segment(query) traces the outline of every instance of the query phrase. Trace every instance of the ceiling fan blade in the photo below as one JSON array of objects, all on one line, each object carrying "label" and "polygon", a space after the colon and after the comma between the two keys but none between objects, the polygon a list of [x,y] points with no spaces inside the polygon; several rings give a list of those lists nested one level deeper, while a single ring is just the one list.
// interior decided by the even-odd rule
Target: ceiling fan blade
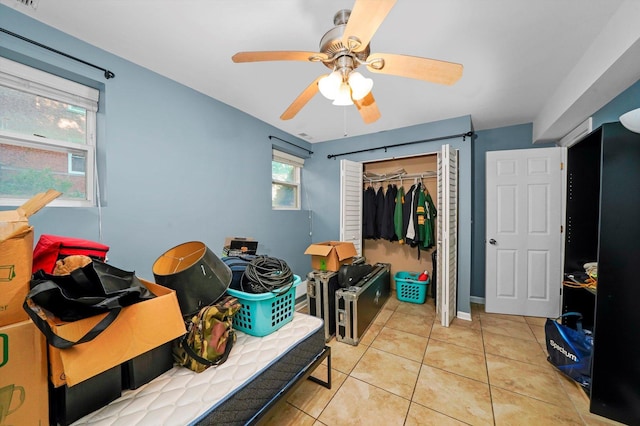
[{"label": "ceiling fan blade", "polygon": [[239,52],[233,55],[232,59],[234,63],[267,61],[311,61],[310,58],[314,58],[318,61],[327,59],[327,55],[319,52],[295,51],[249,51],[245,52]]},{"label": "ceiling fan blade", "polygon": [[373,123],[378,120],[381,116],[374,98],[370,91],[365,97],[359,100],[353,100],[354,103],[358,109],[363,120],[367,124]]},{"label": "ceiling fan blade", "polygon": [[[342,44],[346,47],[356,52],[359,52],[365,49],[373,36],[392,8],[395,4],[397,0],[356,0],[348,20],[342,39]],[[356,46],[349,42],[351,36],[359,41]]]},{"label": "ceiling fan blade", "polygon": [[321,75],[308,86],[304,90],[292,103],[285,111],[280,117],[283,120],[288,120],[294,117],[308,102],[319,91],[318,86],[318,80],[327,75]]},{"label": "ceiling fan blade", "polygon": [[[450,85],[454,84],[462,75],[463,67],[461,64],[419,57],[395,54],[376,53],[370,55],[367,59],[368,64],[367,68],[372,72],[382,73],[423,80],[435,83]],[[380,69],[381,59],[384,64]]]}]

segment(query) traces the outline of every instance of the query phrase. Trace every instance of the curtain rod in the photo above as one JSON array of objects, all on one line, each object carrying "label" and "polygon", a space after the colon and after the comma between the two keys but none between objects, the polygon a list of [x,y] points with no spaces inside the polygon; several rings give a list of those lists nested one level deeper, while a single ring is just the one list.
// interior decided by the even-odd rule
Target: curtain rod
[{"label": "curtain rod", "polygon": [[313,153],[314,152],[310,150],[302,147],[291,142],[287,141],[275,136],[270,135],[267,137],[271,140],[272,139],[276,139],[291,145],[305,151],[307,151],[311,156]]},{"label": "curtain rod", "polygon": [[380,149],[384,149],[386,153],[388,148],[392,148],[420,143],[423,143],[459,137],[463,137],[463,142],[467,137],[471,137],[475,134],[471,131],[468,132],[454,135],[445,136],[422,140],[402,143],[371,148],[359,150],[337,154],[331,154],[327,155],[328,159],[334,158],[351,154],[374,151]]},{"label": "curtain rod", "polygon": [[50,51],[68,58],[84,64],[97,69],[103,71],[105,79],[110,79],[115,77],[115,74],[111,71],[68,54],[55,49],[40,43],[17,34],[3,28],[0,28],[0,32],[2,32],[14,37]]}]

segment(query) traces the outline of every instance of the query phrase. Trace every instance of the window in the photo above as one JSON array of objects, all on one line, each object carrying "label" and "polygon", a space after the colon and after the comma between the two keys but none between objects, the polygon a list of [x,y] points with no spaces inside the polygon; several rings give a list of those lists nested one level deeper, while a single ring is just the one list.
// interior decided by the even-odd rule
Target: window
[{"label": "window", "polygon": [[286,209],[297,210],[301,209],[300,192],[300,182],[301,170],[304,164],[304,160],[289,154],[274,149],[272,155],[272,208],[284,210]]},{"label": "window", "polygon": [[99,92],[94,89],[0,57],[0,205],[19,206],[36,194],[52,188],[62,192],[62,196],[51,204],[67,206],[91,206],[95,204],[94,170],[97,103]]}]

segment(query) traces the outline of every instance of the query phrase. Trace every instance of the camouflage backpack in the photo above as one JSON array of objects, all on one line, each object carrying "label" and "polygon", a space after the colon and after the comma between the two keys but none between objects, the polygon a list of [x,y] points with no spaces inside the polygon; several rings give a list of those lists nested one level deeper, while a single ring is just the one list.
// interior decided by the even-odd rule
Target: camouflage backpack
[{"label": "camouflage backpack", "polygon": [[226,361],[236,338],[232,325],[233,317],[242,306],[237,299],[228,295],[226,295],[214,304],[203,308],[187,322],[187,333],[181,338],[175,341],[173,347],[174,358],[177,363],[199,373],[212,366],[220,365]]}]

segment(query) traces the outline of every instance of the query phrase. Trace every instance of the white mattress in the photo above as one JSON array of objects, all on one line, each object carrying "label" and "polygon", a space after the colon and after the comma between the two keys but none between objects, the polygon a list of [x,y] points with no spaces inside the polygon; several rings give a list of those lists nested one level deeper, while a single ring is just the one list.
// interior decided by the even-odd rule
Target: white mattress
[{"label": "white mattress", "polygon": [[212,367],[201,373],[196,373],[186,368],[176,367],[137,389],[124,391],[121,397],[108,405],[78,420],[73,425],[129,426],[134,425],[172,425],[183,426],[197,421],[240,389],[244,387],[297,344],[323,327],[323,321],[315,317],[295,312],[292,321],[275,332],[263,337],[254,337],[237,330],[237,340],[227,361],[218,367]]}]

